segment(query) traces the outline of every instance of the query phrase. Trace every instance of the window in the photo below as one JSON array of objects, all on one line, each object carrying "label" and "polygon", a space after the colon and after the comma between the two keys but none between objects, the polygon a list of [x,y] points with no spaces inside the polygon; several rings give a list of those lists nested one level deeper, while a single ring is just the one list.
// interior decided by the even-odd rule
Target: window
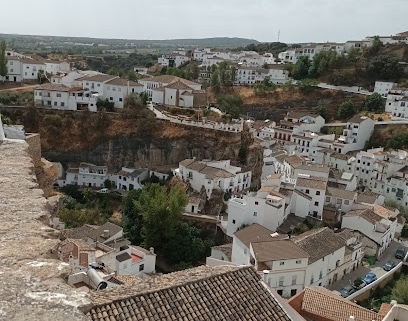
[{"label": "window", "polygon": [[330,197],[326,197],[326,202],[330,202]]},{"label": "window", "polygon": [[235,224],[236,222],[235,218],[234,220],[233,218],[232,223]]},{"label": "window", "polygon": [[316,191],[316,195],[320,195],[320,191]]},{"label": "window", "polygon": [[283,295],[283,290],[281,289],[276,291],[278,292],[277,293],[281,296]]},{"label": "window", "polygon": [[292,277],[292,285],[296,285],[297,277],[298,276],[294,275]]},{"label": "window", "polygon": [[97,86],[100,87],[100,84],[98,82]]},{"label": "window", "polygon": [[296,260],[296,264],[301,264],[301,260]]},{"label": "window", "polygon": [[282,266],[286,263],[283,261],[282,261],[280,262],[280,266]]},{"label": "window", "polygon": [[10,69],[10,72],[13,72],[13,69]]},{"label": "window", "polygon": [[310,190],[309,192],[309,189],[306,189],[305,192],[307,194],[309,194]]},{"label": "window", "polygon": [[255,213],[252,215],[256,217],[257,216],[257,212],[253,212]]},{"label": "window", "polygon": [[58,93],[57,92],[56,97],[61,97],[61,95],[62,94]]},{"label": "window", "polygon": [[258,205],[258,201],[255,201],[255,205]]},{"label": "window", "polygon": [[116,91],[116,87],[112,87],[112,91]]},{"label": "window", "polygon": [[65,105],[65,103],[63,102],[61,102],[61,107],[64,107]]},{"label": "window", "polygon": [[319,206],[319,202],[315,202],[314,204],[315,206]]},{"label": "window", "polygon": [[119,98],[119,101],[122,102],[122,98]]},{"label": "window", "polygon": [[322,278],[323,274],[322,276],[322,271],[320,271],[319,275],[319,279],[323,279]]},{"label": "window", "polygon": [[144,269],[144,264],[141,264],[139,267],[139,271],[143,271]]},{"label": "window", "polygon": [[111,102],[113,99],[113,97],[110,97]]},{"label": "window", "polygon": [[349,205],[349,200],[344,200],[344,204],[347,205]]},{"label": "window", "polygon": [[57,106],[57,102],[55,100],[54,105],[55,106]]},{"label": "window", "polygon": [[284,278],[282,275],[280,278],[279,276],[279,281],[278,286],[281,287],[283,286],[284,282]]},{"label": "window", "polygon": [[341,204],[342,202],[342,200],[338,198],[337,200],[337,204]]},{"label": "window", "polygon": [[121,92],[121,87],[118,87],[118,91]]}]

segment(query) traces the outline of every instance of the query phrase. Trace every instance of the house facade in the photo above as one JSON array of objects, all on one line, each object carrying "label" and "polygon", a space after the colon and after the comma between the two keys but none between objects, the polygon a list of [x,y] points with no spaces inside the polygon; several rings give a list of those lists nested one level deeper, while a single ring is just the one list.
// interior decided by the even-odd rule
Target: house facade
[{"label": "house facade", "polygon": [[193,190],[200,192],[204,188],[208,199],[210,198],[213,190],[217,189],[229,194],[240,192],[250,187],[252,174],[251,171],[246,172],[242,172],[240,167],[236,167],[231,165],[229,160],[217,161],[198,161],[195,159],[187,159],[179,163],[179,167],[173,171],[175,175],[190,184]]}]

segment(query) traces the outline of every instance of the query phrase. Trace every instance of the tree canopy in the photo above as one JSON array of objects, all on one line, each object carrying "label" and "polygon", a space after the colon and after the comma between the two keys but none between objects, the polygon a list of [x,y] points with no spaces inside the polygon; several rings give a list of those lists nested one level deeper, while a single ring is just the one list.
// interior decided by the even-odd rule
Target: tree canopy
[{"label": "tree canopy", "polygon": [[[6,76],[8,72],[7,65],[7,60],[5,55],[6,45],[5,41],[1,41],[0,44],[0,76],[3,77],[5,77]],[[3,79],[4,82],[4,78]]]},{"label": "tree canopy", "polygon": [[148,248],[153,247],[160,250],[174,235],[176,226],[181,219],[181,215],[188,202],[188,197],[184,190],[178,186],[171,187],[169,191],[165,186],[157,184],[150,184],[143,189],[139,197],[134,201],[135,209],[143,216],[143,224],[141,231],[144,246]]},{"label": "tree canopy", "polygon": [[356,110],[354,106],[351,101],[346,101],[341,104],[338,111],[338,116],[342,119],[347,119],[353,116],[356,112]]},{"label": "tree canopy", "polygon": [[143,225],[143,217],[134,204],[134,202],[139,200],[142,190],[138,189],[139,190],[130,190],[123,203],[122,208],[122,225],[126,238],[131,241],[132,244],[141,244],[143,240],[141,233],[141,229]]},{"label": "tree canopy", "polygon": [[392,57],[383,55],[375,56],[366,62],[365,68],[368,76],[374,79],[393,80],[397,80],[403,75],[403,71],[402,67],[399,63],[397,58]]},{"label": "tree canopy", "polygon": [[385,101],[383,97],[378,93],[373,93],[365,98],[365,100],[363,104],[364,109],[370,111],[376,112],[380,112],[384,111],[385,105]]},{"label": "tree canopy", "polygon": [[230,115],[234,118],[238,118],[242,108],[243,104],[243,102],[240,96],[236,95],[220,95],[217,99],[217,103],[220,109],[221,110],[226,113]]}]

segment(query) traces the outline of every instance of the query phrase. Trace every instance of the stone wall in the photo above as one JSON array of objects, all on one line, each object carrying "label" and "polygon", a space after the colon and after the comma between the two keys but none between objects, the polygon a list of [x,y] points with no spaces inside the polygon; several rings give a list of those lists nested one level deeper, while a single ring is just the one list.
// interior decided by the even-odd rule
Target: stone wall
[{"label": "stone wall", "polygon": [[26,136],[26,140],[28,144],[29,148],[28,150],[31,157],[34,163],[34,167],[41,166],[41,142],[40,135],[35,133],[28,133]]},{"label": "stone wall", "polygon": [[47,201],[43,195],[43,191],[39,189],[33,171],[33,162],[29,154],[28,142],[7,140],[0,143],[0,214],[1,218],[0,237],[0,320],[11,320],[15,321],[32,320],[52,321],[81,320],[86,320],[84,314],[77,309],[78,305],[90,304],[87,294],[79,292],[67,285],[64,279],[69,273],[68,265],[58,260],[55,252],[59,243],[58,232],[44,223],[49,221],[49,213],[46,209]]}]

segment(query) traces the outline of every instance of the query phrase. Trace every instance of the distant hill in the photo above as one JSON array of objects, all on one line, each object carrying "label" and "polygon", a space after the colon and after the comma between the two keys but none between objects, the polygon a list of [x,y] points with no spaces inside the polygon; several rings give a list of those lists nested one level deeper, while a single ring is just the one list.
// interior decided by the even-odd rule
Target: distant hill
[{"label": "distant hill", "polygon": [[98,38],[76,37],[49,36],[35,35],[0,34],[0,39],[4,40],[12,47],[20,47],[24,46],[28,47],[42,45],[49,45],[53,47],[57,46],[82,45],[95,46],[118,47],[186,47],[229,47],[227,48],[243,47],[252,44],[258,44],[258,40],[233,37],[234,38],[224,37],[219,37],[196,39],[179,39],[157,40],[143,40],[121,39],[106,39]]}]

